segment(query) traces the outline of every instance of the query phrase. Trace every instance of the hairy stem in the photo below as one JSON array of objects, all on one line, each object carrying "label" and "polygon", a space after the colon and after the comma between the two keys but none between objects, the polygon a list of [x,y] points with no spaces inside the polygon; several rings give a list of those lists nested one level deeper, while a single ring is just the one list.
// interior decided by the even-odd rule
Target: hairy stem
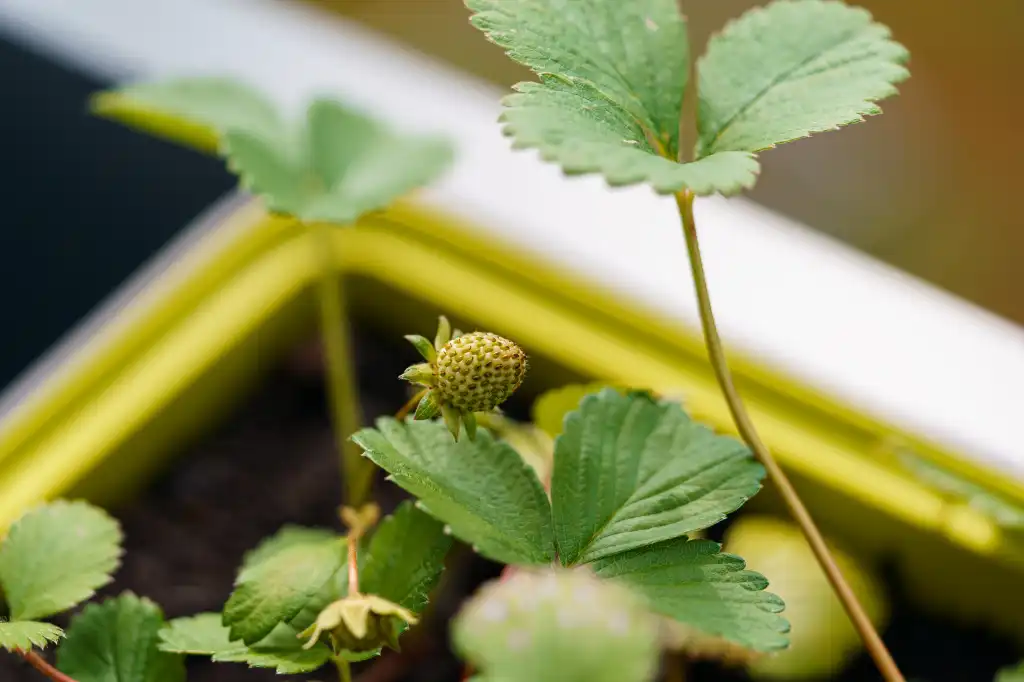
[{"label": "hairy stem", "polygon": [[61,672],[54,667],[36,651],[32,650],[26,651],[22,650],[18,652],[24,660],[28,662],[31,666],[54,682],[77,682],[73,678]]},{"label": "hairy stem", "polygon": [[352,676],[350,662],[344,659],[336,656],[333,659],[335,666],[338,672],[339,682],[352,682]]},{"label": "hairy stem", "polygon": [[760,438],[735,387],[715,321],[707,285],[692,208],[694,196],[687,190],[676,195],[698,301],[706,348],[719,385],[739,433],[765,468],[770,479],[777,489],[790,513],[801,529],[817,560],[886,682],[906,682],[888,650],[837,565],[820,532],[790,481]]},{"label": "hairy stem", "polygon": [[363,424],[358,392],[355,383],[355,368],[351,346],[341,279],[336,268],[330,225],[309,225],[310,241],[320,265],[317,296],[319,306],[320,328],[324,351],[326,380],[330,414],[345,481],[345,501],[349,506],[357,507],[366,501],[372,481],[373,465],[362,456],[358,446],[348,439]]}]

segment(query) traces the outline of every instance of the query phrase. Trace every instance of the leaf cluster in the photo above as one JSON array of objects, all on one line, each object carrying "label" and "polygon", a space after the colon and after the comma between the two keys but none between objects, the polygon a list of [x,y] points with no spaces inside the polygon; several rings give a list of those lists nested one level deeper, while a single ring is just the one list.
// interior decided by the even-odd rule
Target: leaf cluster
[{"label": "leaf cluster", "polygon": [[[307,649],[299,635],[310,626],[325,607],[348,594],[348,575],[345,565],[346,539],[330,530],[288,526],[263,542],[246,556],[237,577],[235,587],[221,613],[207,613],[173,620],[161,634],[160,650],[167,652],[208,656],[214,661],[244,663],[251,667],[272,668],[283,675],[314,671],[332,659],[332,651],[322,641]],[[452,542],[442,524],[406,502],[381,522],[373,536],[360,549],[358,560],[361,592],[379,596],[414,612],[422,610],[443,569],[444,559]],[[369,654],[346,656],[350,661],[377,655],[378,651]]]},{"label": "leaf cluster", "polygon": [[92,597],[98,589],[108,584],[120,562],[122,534],[119,524],[104,511],[81,501],[55,501],[27,512],[12,525],[0,548],[0,583],[8,615],[0,624],[0,646],[10,651],[27,651],[33,648],[43,648],[64,638],[56,653],[57,668],[79,682],[184,682],[185,672],[183,658],[157,650],[157,633],[166,625],[160,608],[148,600],[129,593],[98,603],[91,603],[72,618],[67,634],[59,627],[43,620],[71,609]]},{"label": "leaf cluster", "polygon": [[535,566],[555,563],[566,568],[585,567],[603,579],[623,585],[648,598],[653,610],[706,632],[764,652],[786,647],[788,624],[779,614],[784,604],[765,590],[768,582],[759,574],[746,570],[740,558],[722,553],[715,542],[688,539],[687,535],[717,523],[759,490],[764,471],[741,442],[718,435],[691,420],[677,403],[655,399],[645,393],[606,389],[586,396],[565,419],[562,431],[555,440],[550,501],[535,471],[507,444],[482,431],[475,441],[454,442],[442,423],[383,419],[353,437],[370,459],[390,474],[389,479],[418,497],[418,506],[449,527],[453,534],[489,558],[509,564]]},{"label": "leaf cluster", "polygon": [[[756,153],[782,143],[863,120],[865,116],[881,112],[875,102],[896,93],[894,85],[909,75],[903,64],[909,55],[869,13],[834,0],[781,0],[748,12],[714,36],[696,66],[696,82],[689,83],[691,57],[686,22],[675,0],[591,0],[583,3],[558,0],[466,0],[474,24],[515,61],[535,71],[539,82],[519,83],[505,101],[504,130],[518,148],[536,148],[544,159],[559,164],[567,175],[601,173],[612,186],[645,183],[660,193],[733,194],[753,186],[759,169]],[[696,93],[697,122],[681,121],[684,94],[690,85]],[[687,125],[698,140],[691,150],[681,146]]]}]

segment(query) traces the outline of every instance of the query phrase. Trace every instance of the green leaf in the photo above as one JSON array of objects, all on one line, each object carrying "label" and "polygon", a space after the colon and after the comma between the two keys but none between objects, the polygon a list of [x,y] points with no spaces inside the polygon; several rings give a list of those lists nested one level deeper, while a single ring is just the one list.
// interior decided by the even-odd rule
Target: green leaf
[{"label": "green leaf", "polygon": [[0,584],[10,610],[10,619],[17,621],[44,618],[66,610],[91,597],[97,589],[109,583],[119,563],[122,535],[119,524],[102,510],[83,502],[56,501],[28,512],[12,525],[7,537],[0,546]]},{"label": "green leaf", "polygon": [[170,622],[167,628],[161,631],[159,648],[163,651],[181,654],[210,656],[214,662],[227,662],[246,663],[251,667],[274,668],[278,674],[300,674],[318,669],[330,660],[330,651],[323,643],[306,650],[301,648],[302,643],[292,631],[290,641],[284,637],[276,638],[277,642],[269,643],[262,642],[250,648],[240,641],[231,642],[229,629],[222,624],[222,614],[205,613],[192,617],[176,619]]},{"label": "green leaf", "polygon": [[160,82],[136,84],[97,94],[92,101],[93,113],[178,141],[197,146],[206,151],[215,152],[222,135],[229,131],[241,131],[268,141],[275,140],[283,141],[289,131],[273,106],[261,93],[234,79],[218,77],[175,78]]},{"label": "green leaf", "polygon": [[910,75],[902,63],[908,59],[906,48],[891,40],[888,28],[873,22],[869,12],[830,0],[781,0],[762,8],[753,9],[728,25],[722,33],[711,40],[706,54],[699,62],[699,157],[730,151],[754,151],[862,120],[864,116],[881,112],[875,102],[897,93],[894,85]]},{"label": "green leaf", "polygon": [[560,559],[564,565],[586,562],[677,537],[714,525],[740,506],[759,490],[764,471],[741,441],[719,435],[690,419],[676,402],[653,400],[649,395],[636,392],[624,395],[610,388],[585,398],[566,419],[564,432],[556,439],[552,494],[553,518]]},{"label": "green leaf", "polygon": [[137,85],[99,95],[94,101],[95,112],[204,149],[215,147],[225,158],[244,188],[262,197],[268,209],[310,222],[318,221],[348,225],[370,211],[382,209],[404,194],[434,179],[451,163],[453,150],[447,140],[431,135],[398,135],[376,121],[329,99],[316,99],[308,108],[305,125],[289,125],[281,119],[272,103],[248,86],[230,79],[200,77]]},{"label": "green leaf", "polygon": [[540,75],[540,83],[519,83],[517,93],[505,99],[505,133],[513,137],[517,148],[537,148],[544,159],[559,163],[568,174],[602,173],[611,185],[647,183],[660,193],[672,193],[687,187],[698,194],[732,193],[753,185],[759,165],[749,153],[728,153],[689,164],[678,164],[681,104],[688,76],[689,52],[686,24],[674,0],[596,0],[586,3],[567,3],[561,0],[467,0],[466,5],[476,13],[472,22],[517,61]]},{"label": "green leaf", "polygon": [[451,536],[445,534],[441,523],[418,509],[410,502],[403,502],[392,515],[383,520],[374,534],[368,549],[365,565],[360,574],[361,590],[366,593],[377,595],[418,613],[426,606],[429,594],[436,584],[444,567],[444,560],[452,542]]},{"label": "green leaf", "polygon": [[782,600],[775,595],[764,591],[769,582],[757,572],[744,570],[745,565],[741,557],[720,553],[720,546],[712,541],[681,538],[600,559],[591,565],[600,578],[616,580],[648,598],[652,609],[709,635],[720,637],[758,651],[773,651],[787,647],[789,624],[779,613],[785,608]]},{"label": "green leaf", "polygon": [[464,608],[453,624],[453,641],[457,650],[484,674],[484,679],[506,682],[645,682],[652,679],[657,669],[659,654],[657,626],[642,601],[620,586],[600,581],[585,572],[549,571],[539,572],[518,572],[505,581],[495,581],[483,587]]},{"label": "green leaf", "polygon": [[1024,682],[1024,661],[1013,666],[1002,668],[997,674],[994,682]]},{"label": "green leaf", "polygon": [[160,608],[147,599],[126,593],[114,599],[107,600],[100,604],[90,604],[73,619],[65,640],[57,650],[57,668],[79,682],[185,682],[185,667],[181,656],[160,651],[157,647],[159,631],[166,625]]},{"label": "green leaf", "polygon": [[504,132],[514,138],[515,148],[537,148],[544,160],[558,163],[567,175],[602,173],[610,186],[624,186],[647,182],[658,193],[670,194],[685,188],[702,195],[714,193],[733,194],[754,185],[759,167],[751,153],[729,152],[713,155],[693,163],[682,164],[658,154],[645,137],[645,131],[630,114],[609,101],[589,84],[566,82],[547,74],[537,83],[521,83],[514,86],[518,92],[505,98],[503,102],[508,108],[503,114]]},{"label": "green leaf", "polygon": [[353,440],[364,449],[371,460],[390,474],[390,479],[417,497],[426,512],[449,525],[455,536],[472,545],[483,555],[500,562],[518,564],[546,564],[554,559],[550,506],[543,488],[534,471],[507,445],[496,441],[488,431],[482,430],[474,441],[465,439],[455,442],[441,422],[399,422],[388,417],[376,421],[377,429],[364,429],[353,436]]},{"label": "green leaf", "polygon": [[0,620],[0,647],[9,651],[27,651],[33,648],[45,648],[48,643],[55,643],[62,638],[64,634],[61,628],[49,623],[34,621],[20,621],[10,622]]},{"label": "green leaf", "polygon": [[346,550],[343,539],[333,533],[312,529],[286,528],[262,544],[247,557],[236,580],[235,587],[224,608],[224,624],[229,628],[231,641],[241,640],[248,645],[253,645],[268,636],[278,624],[291,622],[314,600],[320,601],[325,598],[324,590],[331,587],[344,562]]},{"label": "green leaf", "polygon": [[451,163],[453,154],[451,146],[445,139],[435,136],[397,135],[373,121],[348,110],[332,100],[317,100],[310,106],[308,114],[308,140],[313,172],[326,191],[311,200],[308,206],[298,215],[305,220],[347,224],[369,212],[382,209],[404,194],[433,180]]}]

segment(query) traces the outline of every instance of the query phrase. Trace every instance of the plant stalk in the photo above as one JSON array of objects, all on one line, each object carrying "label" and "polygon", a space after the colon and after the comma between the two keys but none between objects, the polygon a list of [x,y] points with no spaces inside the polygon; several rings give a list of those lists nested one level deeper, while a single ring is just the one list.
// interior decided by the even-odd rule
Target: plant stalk
[{"label": "plant stalk", "polygon": [[352,676],[350,662],[344,659],[336,656],[333,659],[335,666],[338,672],[339,682],[352,682]]},{"label": "plant stalk", "polygon": [[37,652],[33,650],[24,651],[24,650],[17,651],[24,660],[28,662],[31,666],[54,682],[76,682],[75,679],[58,670]]},{"label": "plant stalk", "polygon": [[326,224],[308,225],[310,240],[320,266],[317,293],[322,343],[324,349],[326,384],[332,427],[341,461],[345,485],[345,503],[354,508],[361,506],[367,499],[372,481],[373,467],[371,462],[363,457],[359,447],[348,439],[363,423],[358,391],[355,382],[355,366],[351,345],[341,278],[338,273],[331,234],[332,227]]},{"label": "plant stalk", "polygon": [[411,397],[396,413],[394,418],[399,421],[403,421],[413,410],[428,391],[429,389],[424,388]]},{"label": "plant stalk", "polygon": [[886,682],[906,682],[887,648],[838,567],[823,537],[790,481],[760,438],[735,387],[715,321],[706,280],[693,213],[693,194],[685,190],[675,195],[680,215],[697,296],[705,343],[714,372],[735,424],[741,436],[767,471],[769,478],[778,490],[788,510],[802,531],[822,569]]}]

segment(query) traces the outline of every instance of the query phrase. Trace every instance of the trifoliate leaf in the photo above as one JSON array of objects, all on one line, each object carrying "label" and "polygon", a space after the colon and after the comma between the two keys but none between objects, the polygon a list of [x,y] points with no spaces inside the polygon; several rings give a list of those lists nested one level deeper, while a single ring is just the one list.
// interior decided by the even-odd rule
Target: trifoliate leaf
[{"label": "trifoliate leaf", "polygon": [[535,473],[507,444],[496,442],[489,432],[482,430],[475,440],[454,441],[444,424],[437,422],[401,422],[387,417],[376,421],[376,429],[365,429],[352,436],[372,461],[391,474],[391,480],[417,497],[427,512],[448,525],[455,536],[472,545],[482,554],[496,561],[519,564],[548,564],[554,557],[550,506],[543,488]]},{"label": "trifoliate leaf", "polygon": [[11,620],[30,620],[47,617],[68,609],[92,596],[97,589],[109,583],[119,563],[122,535],[119,524],[102,510],[83,502],[56,501],[28,512],[11,526],[7,537],[0,546],[0,585],[9,607]]},{"label": "trifoliate leaf", "polygon": [[780,0],[765,7],[753,9],[728,25],[723,32],[710,41],[706,55],[699,60],[699,133],[698,158],[728,151],[756,151],[818,132],[863,120],[863,116],[881,113],[875,102],[897,93],[894,84],[908,78],[908,71],[901,65],[909,57],[906,48],[891,40],[888,28],[873,22],[869,12],[831,0]]},{"label": "trifoliate leaf", "polygon": [[275,108],[261,93],[234,79],[218,77],[178,78],[161,82],[135,84],[98,94],[91,100],[94,113],[178,142],[191,145],[212,153],[217,150],[221,136],[229,130],[245,132],[267,141],[277,140],[284,143],[288,130]]},{"label": "trifoliate leaf", "polygon": [[657,667],[659,652],[656,623],[642,601],[620,586],[599,580],[584,571],[546,570],[538,573],[523,571],[504,581],[495,581],[483,587],[464,608],[454,623],[454,644],[464,657],[482,671],[486,679],[504,682],[645,682],[652,679]]},{"label": "trifoliate leaf", "polygon": [[648,598],[651,609],[709,635],[720,637],[758,651],[773,651],[787,646],[789,623],[779,613],[785,608],[782,600],[775,595],[764,591],[769,582],[760,574],[745,570],[743,560],[737,556],[721,553],[719,545],[711,541],[681,538],[602,558],[590,565],[600,578],[618,581]]},{"label": "trifoliate leaf", "polygon": [[426,606],[430,592],[436,584],[444,567],[445,557],[452,543],[452,538],[444,532],[442,524],[417,508],[410,502],[403,502],[393,514],[382,521],[370,542],[364,567],[360,574],[361,591],[379,596],[418,613]]},{"label": "trifoliate leaf", "polygon": [[20,621],[10,622],[0,620],[0,647],[9,651],[27,651],[33,648],[45,648],[48,643],[56,643],[64,634],[61,628],[49,623],[34,621]]},{"label": "trifoliate leaf", "polygon": [[732,193],[753,185],[759,165],[751,154],[743,152],[719,155],[688,164],[678,164],[681,104],[688,75],[689,49],[685,22],[674,0],[596,0],[585,3],[566,3],[561,0],[467,0],[466,5],[476,13],[472,22],[514,59],[539,73],[541,83],[521,83],[516,86],[518,93],[505,98],[505,133],[514,138],[516,148],[537,148],[544,159],[558,163],[567,174],[602,173],[611,185],[648,184],[662,194],[687,188],[699,194]]},{"label": "trifoliate leaf", "polygon": [[566,418],[564,432],[556,439],[552,493],[553,518],[560,559],[565,566],[590,561],[673,538],[713,525],[740,506],[759,490],[764,471],[741,441],[718,435],[690,419],[676,402],[658,401],[643,393],[622,394],[609,388],[588,397]]},{"label": "trifoliate leaf", "polygon": [[278,624],[294,620],[312,600],[320,598],[325,588],[329,587],[344,564],[346,549],[342,538],[326,531],[287,528],[268,540],[247,557],[237,577],[235,587],[224,608],[223,623],[229,628],[231,641],[241,640],[248,645],[253,645],[268,636]]},{"label": "trifoliate leaf", "polygon": [[994,681],[995,682],[1024,682],[1024,661],[1014,666],[1005,667],[998,672]]},{"label": "trifoliate leaf", "polygon": [[165,624],[160,608],[147,599],[126,593],[118,597],[99,604],[90,604],[72,620],[66,639],[57,650],[57,668],[79,682],[185,682],[185,667],[181,656],[160,651],[157,647],[158,634]]},{"label": "trifoliate leaf", "polygon": [[264,641],[250,647],[239,641],[231,642],[229,629],[222,624],[222,614],[204,613],[197,616],[172,620],[161,632],[159,648],[163,651],[181,654],[210,656],[214,662],[229,662],[246,663],[251,667],[274,668],[278,674],[299,674],[316,670],[330,660],[330,651],[325,645],[319,644],[307,650],[302,648],[302,644],[293,630],[280,637],[270,636],[275,641]]},{"label": "trifoliate leaf", "polygon": [[399,135],[371,118],[324,98],[310,104],[304,125],[285,123],[269,101],[243,84],[229,79],[203,77],[137,85],[99,95],[93,102],[97,113],[211,151],[220,151],[244,188],[262,197],[270,211],[291,215],[304,221],[320,221],[345,225],[355,222],[362,214],[383,208],[402,195],[436,178],[452,161],[452,148],[446,140],[435,136]]}]

